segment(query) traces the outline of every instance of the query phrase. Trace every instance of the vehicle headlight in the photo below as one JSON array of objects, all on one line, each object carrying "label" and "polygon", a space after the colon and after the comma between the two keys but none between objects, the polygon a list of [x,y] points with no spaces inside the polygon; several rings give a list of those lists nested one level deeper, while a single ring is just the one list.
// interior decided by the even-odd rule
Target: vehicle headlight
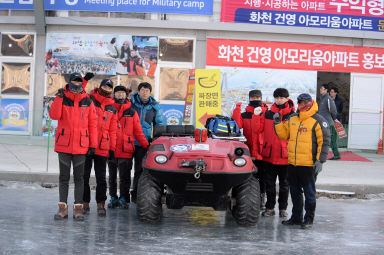
[{"label": "vehicle headlight", "polygon": [[168,158],[164,155],[160,154],[161,155],[157,155],[155,158],[155,161],[159,164],[163,164],[167,162]]},{"label": "vehicle headlight", "polygon": [[239,166],[237,167],[241,167],[245,165],[246,165],[247,161],[243,158],[236,158],[234,161],[234,165]]}]

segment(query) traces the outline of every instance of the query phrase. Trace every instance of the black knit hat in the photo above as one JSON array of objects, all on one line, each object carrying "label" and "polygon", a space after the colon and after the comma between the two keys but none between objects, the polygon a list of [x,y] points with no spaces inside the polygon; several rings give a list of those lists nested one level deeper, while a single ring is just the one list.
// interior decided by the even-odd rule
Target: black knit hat
[{"label": "black knit hat", "polygon": [[289,93],[287,89],[283,88],[277,88],[273,93],[273,97],[275,98],[280,97],[287,98],[289,97]]},{"label": "black knit hat", "polygon": [[70,76],[69,82],[70,81],[78,81],[83,82],[83,79],[81,74],[79,73],[72,73]]},{"label": "black knit hat", "polygon": [[262,97],[262,93],[261,91],[256,89],[257,90],[253,90],[249,91],[249,98],[254,97]]},{"label": "black knit hat", "polygon": [[102,80],[100,84],[100,89],[102,86],[106,86],[104,85],[111,87],[109,88],[113,88],[113,81],[109,79],[106,79]]},{"label": "black knit hat", "polygon": [[114,88],[114,93],[118,92],[119,91],[124,91],[127,95],[127,90],[125,86],[119,85]]},{"label": "black knit hat", "polygon": [[307,102],[305,103],[309,103],[312,102],[312,98],[311,95],[310,95],[307,93],[304,93],[300,94],[297,98],[297,102],[300,103],[302,101]]}]

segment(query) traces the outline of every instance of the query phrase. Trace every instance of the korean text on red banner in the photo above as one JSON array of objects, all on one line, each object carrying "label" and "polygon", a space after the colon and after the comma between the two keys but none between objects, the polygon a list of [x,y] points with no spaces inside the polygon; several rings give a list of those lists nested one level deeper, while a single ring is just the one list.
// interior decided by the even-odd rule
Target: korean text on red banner
[{"label": "korean text on red banner", "polygon": [[384,73],[384,48],[365,47],[334,45],[316,44],[296,43],[240,40],[214,39],[207,39],[207,60],[206,64],[209,66],[224,66],[251,67],[306,70],[344,72]]}]

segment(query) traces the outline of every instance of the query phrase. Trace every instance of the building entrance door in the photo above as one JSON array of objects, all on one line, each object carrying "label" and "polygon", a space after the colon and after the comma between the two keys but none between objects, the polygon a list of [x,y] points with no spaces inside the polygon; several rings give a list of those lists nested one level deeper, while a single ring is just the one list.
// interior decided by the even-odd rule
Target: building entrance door
[{"label": "building entrance door", "polygon": [[349,125],[348,148],[365,149],[377,149],[379,139],[382,139],[383,121],[383,107],[384,85],[384,75],[378,74],[351,73],[351,86],[349,120]]}]

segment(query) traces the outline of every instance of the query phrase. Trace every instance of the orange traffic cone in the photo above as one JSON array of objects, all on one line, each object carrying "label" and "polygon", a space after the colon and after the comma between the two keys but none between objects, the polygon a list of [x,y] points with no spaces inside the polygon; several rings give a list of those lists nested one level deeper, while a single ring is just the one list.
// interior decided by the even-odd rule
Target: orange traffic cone
[{"label": "orange traffic cone", "polygon": [[377,154],[384,154],[383,149],[383,141],[384,140],[380,139],[378,145],[378,149],[376,153]]}]

